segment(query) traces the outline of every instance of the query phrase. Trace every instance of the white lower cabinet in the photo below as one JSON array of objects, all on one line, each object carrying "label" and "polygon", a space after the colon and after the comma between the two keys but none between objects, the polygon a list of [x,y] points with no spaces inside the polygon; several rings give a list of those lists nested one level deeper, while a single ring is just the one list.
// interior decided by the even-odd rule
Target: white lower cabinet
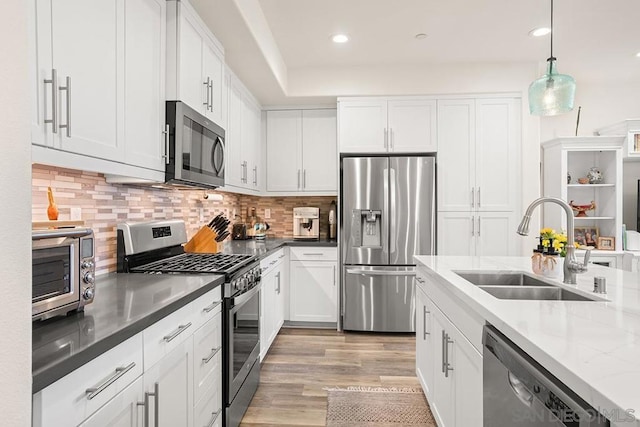
[{"label": "white lower cabinet", "polygon": [[221,291],[220,286],[186,305],[40,391],[33,396],[32,426],[37,427],[75,425],[96,427],[107,426],[127,426],[193,427],[196,420],[199,426],[219,425],[221,421],[222,405],[222,352]]},{"label": "white lower cabinet", "polygon": [[337,322],[337,248],[293,247],[291,251],[290,276],[289,288],[290,292],[290,320],[296,322]]},{"label": "white lower cabinet", "polygon": [[144,390],[153,398],[148,400],[149,407],[145,408],[149,416],[148,424],[163,427],[183,426],[188,427],[193,425],[193,338],[189,337],[153,366],[144,372]]},{"label": "white lower cabinet", "polygon": [[514,254],[516,250],[516,218],[514,212],[448,212],[438,211],[438,255],[475,256],[505,256]]},{"label": "white lower cabinet", "polygon": [[136,381],[120,393],[85,421],[80,424],[80,427],[142,427],[144,418],[143,410],[140,404],[144,402],[143,380],[140,376]]},{"label": "white lower cabinet", "polygon": [[261,261],[262,278],[261,282],[262,286],[260,298],[260,359],[263,360],[284,322],[285,312],[285,300],[287,279],[286,274],[286,266],[288,266],[288,262],[286,258],[286,250],[283,248]]},{"label": "white lower cabinet", "polygon": [[417,273],[416,309],[417,319],[416,326],[416,373],[427,397],[432,411],[437,423],[440,427],[459,426],[482,426],[483,415],[482,356],[471,343],[427,294],[424,284],[427,279]]}]

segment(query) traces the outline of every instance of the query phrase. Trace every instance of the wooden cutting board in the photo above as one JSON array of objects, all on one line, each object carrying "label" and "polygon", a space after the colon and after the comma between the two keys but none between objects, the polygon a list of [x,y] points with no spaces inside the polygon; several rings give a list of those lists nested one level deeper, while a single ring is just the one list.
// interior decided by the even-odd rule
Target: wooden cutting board
[{"label": "wooden cutting board", "polygon": [[67,228],[79,226],[84,226],[85,224],[83,220],[58,220],[52,221],[46,220],[48,221],[36,221],[32,222],[32,229],[44,229]]}]

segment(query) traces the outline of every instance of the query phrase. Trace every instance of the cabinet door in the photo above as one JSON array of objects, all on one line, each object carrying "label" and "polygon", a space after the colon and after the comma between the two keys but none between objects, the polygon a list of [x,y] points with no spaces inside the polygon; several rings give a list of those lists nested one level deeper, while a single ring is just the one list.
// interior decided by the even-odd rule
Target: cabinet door
[{"label": "cabinet door", "polygon": [[447,330],[454,342],[450,345],[449,360],[453,369],[450,373],[450,378],[453,382],[455,409],[454,414],[455,426],[462,427],[477,425],[483,418],[483,361],[482,356],[462,334],[453,326]]},{"label": "cabinet door", "polygon": [[338,107],[338,112],[339,116],[338,123],[338,139],[340,152],[368,153],[387,152],[387,102],[383,100],[376,101],[371,99],[370,101],[340,101]]},{"label": "cabinet door", "polygon": [[128,0],[125,4],[125,109],[124,125],[125,129],[125,162],[134,165],[164,171],[164,160],[165,148],[163,131],[165,123],[165,82],[166,2],[162,0]]},{"label": "cabinet door", "polygon": [[474,100],[444,100],[438,102],[438,205],[438,209],[444,211],[468,211],[475,208],[475,107]]},{"label": "cabinet door", "polygon": [[520,162],[519,158],[521,134],[520,127],[520,100],[505,98],[503,99],[480,99],[476,100],[476,195],[475,202],[478,210],[489,211],[512,211],[519,203],[520,188],[517,177],[520,171]]},{"label": "cabinet door", "polygon": [[267,353],[271,344],[271,337],[273,334],[274,315],[275,277],[275,273],[272,271],[264,275],[261,280],[262,286],[260,294],[260,357],[262,361]]},{"label": "cabinet door", "polygon": [[326,191],[337,192],[337,166],[338,162],[336,138],[336,110],[328,109],[324,110],[302,110],[302,154],[303,176],[302,182],[304,191]]},{"label": "cabinet door", "polygon": [[137,427],[143,425],[144,409],[138,403],[144,403],[143,382],[143,378],[139,377],[137,380],[117,395],[89,418],[80,424],[80,427]]},{"label": "cabinet door", "polygon": [[216,123],[223,127],[227,127],[223,123],[223,87],[224,65],[222,57],[214,47],[205,40],[203,44],[203,53],[204,79],[205,83],[209,78],[209,85],[206,89],[208,92],[205,97],[205,102],[208,102],[209,107],[205,107],[205,115]]},{"label": "cabinet door", "polygon": [[[144,386],[145,392],[154,393],[150,400],[150,416],[149,425],[156,425],[162,427],[184,426],[191,427],[193,418],[193,367],[192,362],[193,336],[183,342],[144,373]],[[158,413],[158,420],[154,419],[154,413]]]},{"label": "cabinet door", "polygon": [[302,189],[302,122],[303,113],[299,110],[286,110],[282,111],[267,111],[266,116],[267,148],[266,152],[267,166],[267,191],[297,191]]},{"label": "cabinet door", "polygon": [[123,96],[124,54],[123,49],[124,3],[104,0],[88,2],[81,0],[52,0],[52,49],[53,67],[58,71],[58,125],[68,127],[59,129],[58,134],[61,149],[104,159],[122,161],[124,157],[124,146],[123,135],[119,130],[118,122],[124,119],[122,104]]},{"label": "cabinet door", "polygon": [[230,185],[238,187],[244,186],[244,168],[242,154],[242,135],[243,131],[242,122],[242,93],[240,88],[235,82],[235,78],[229,76],[228,83],[228,125],[226,133],[225,146],[225,155],[226,159],[225,168],[225,185]]},{"label": "cabinet door", "polygon": [[194,402],[199,403],[208,390],[212,387],[219,388],[221,384],[222,366],[222,324],[221,313],[218,313],[215,317],[206,323],[194,333],[193,340],[194,397]]},{"label": "cabinet door", "polygon": [[476,215],[471,212],[438,212],[438,219],[437,250],[438,255],[455,255],[466,256],[475,255],[475,251]]},{"label": "cabinet door", "polygon": [[32,144],[52,146],[54,141],[53,124],[44,122],[51,119],[54,113],[53,92],[53,85],[49,82],[52,78],[51,24],[51,2],[36,0],[29,0],[27,4],[29,17],[28,22],[28,41],[30,97],[30,118],[31,140]]},{"label": "cabinet door", "polygon": [[284,265],[289,265],[282,263],[277,269],[275,275],[275,282],[274,315],[274,328],[273,338],[274,340],[284,322],[285,312],[285,292],[283,288],[283,283],[285,279],[285,270]]},{"label": "cabinet door", "polygon": [[397,100],[388,102],[388,133],[389,151],[400,153],[405,152],[416,153],[437,152],[436,125],[436,100]]},{"label": "cabinet door", "polygon": [[[456,371],[446,371],[445,361],[449,360],[453,364],[456,351],[453,345],[450,331],[453,327],[446,317],[445,317],[437,308],[432,314],[433,327],[432,327],[434,343],[434,392],[430,401],[432,411],[438,426],[445,427],[451,427],[455,425],[455,395],[454,380]],[[469,425],[477,425],[477,421]],[[448,351],[448,359],[445,352]]]},{"label": "cabinet door", "polygon": [[476,255],[487,256],[508,256],[515,255],[516,247],[516,243],[518,243],[518,237],[516,233],[517,225],[515,222],[515,214],[512,212],[479,212],[476,216]]},{"label": "cabinet door", "polygon": [[180,20],[179,23],[179,40],[178,53],[179,69],[178,73],[179,87],[178,91],[180,100],[184,102],[192,108],[204,114],[205,110],[206,96],[207,90],[206,83],[206,79],[203,79],[203,47],[204,42],[199,29],[199,25],[195,19],[190,14],[184,6],[178,3]]},{"label": "cabinet door", "polygon": [[317,261],[295,261],[290,263],[290,316],[292,321],[325,322],[336,322],[337,314],[337,279],[336,274],[337,266],[335,262]]},{"label": "cabinet door", "polygon": [[242,148],[241,155],[245,163],[244,170],[244,187],[248,189],[256,190],[260,184],[259,179],[260,168],[259,163],[261,153],[260,146],[260,121],[261,115],[260,111],[247,96],[243,94],[242,99],[241,121],[242,131],[242,140],[241,144]]},{"label": "cabinet door", "polygon": [[[430,398],[434,392],[434,366],[436,362],[435,358],[433,341],[434,341],[433,331],[432,310],[427,296],[418,285],[416,288],[416,373],[426,396]],[[425,279],[417,276],[416,280],[420,281]]]}]

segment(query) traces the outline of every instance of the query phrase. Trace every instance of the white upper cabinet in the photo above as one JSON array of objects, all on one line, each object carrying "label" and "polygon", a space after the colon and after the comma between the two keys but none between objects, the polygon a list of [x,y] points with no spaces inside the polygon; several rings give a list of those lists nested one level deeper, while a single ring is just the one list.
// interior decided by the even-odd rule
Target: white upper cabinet
[{"label": "white upper cabinet", "polygon": [[338,123],[339,128],[338,139],[340,148],[340,152],[371,153],[387,152],[387,104],[386,100],[350,101],[341,100],[338,103],[338,112],[339,116]]},{"label": "white upper cabinet", "polygon": [[520,127],[520,100],[512,98],[444,100],[438,101],[438,154],[439,158],[438,179],[438,211],[514,211],[519,204],[520,184],[519,156],[521,140]]},{"label": "white upper cabinet", "polygon": [[137,0],[125,2],[125,14],[127,18],[125,22],[125,102],[124,114],[125,132],[125,162],[163,171],[165,167],[164,156],[165,152],[164,135],[161,131],[165,123],[165,72],[166,32],[166,2],[162,0]]},{"label": "white upper cabinet", "polygon": [[227,114],[228,127],[225,137],[225,188],[231,191],[238,191],[250,194],[256,194],[264,188],[262,155],[261,146],[261,108],[250,93],[233,73],[227,69],[225,79],[225,83],[228,89]]},{"label": "white upper cabinet", "polygon": [[168,1],[168,8],[167,32],[171,35],[168,40],[167,57],[167,99],[183,101],[192,108],[209,118],[226,129],[224,120],[226,116],[224,100],[224,49],[188,3],[176,1]]},{"label": "white upper cabinet", "polygon": [[315,110],[293,110],[267,111],[266,119],[267,149],[266,153],[267,163],[267,192],[273,192],[323,193],[336,194],[337,190],[336,110],[330,109],[319,109]]},{"label": "white upper cabinet", "polygon": [[407,99],[395,98],[374,98],[363,100],[340,99],[338,103],[339,121],[339,128],[338,133],[340,152],[347,153],[424,153],[437,151],[436,124],[436,99],[411,98]]},{"label": "white upper cabinet", "polygon": [[437,152],[436,117],[436,100],[396,100],[388,102],[388,146],[390,152],[401,153],[412,153]]},{"label": "white upper cabinet", "polygon": [[106,1],[57,0],[39,1],[31,0],[29,24],[31,71],[31,132],[33,145],[56,149],[52,151],[34,147],[34,161],[61,166],[114,174],[123,172],[151,178],[151,170],[160,171],[164,169],[163,158],[164,103],[165,99],[166,4],[160,0]]}]

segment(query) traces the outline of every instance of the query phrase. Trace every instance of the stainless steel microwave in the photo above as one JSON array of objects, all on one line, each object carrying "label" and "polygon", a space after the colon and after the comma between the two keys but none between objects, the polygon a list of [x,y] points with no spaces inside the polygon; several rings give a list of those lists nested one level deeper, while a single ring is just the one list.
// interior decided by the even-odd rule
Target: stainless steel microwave
[{"label": "stainless steel microwave", "polygon": [[225,130],[181,101],[167,101],[166,106],[167,130],[169,154],[167,161],[165,179],[166,183],[209,188],[216,188],[224,185],[225,149]]},{"label": "stainless steel microwave", "polygon": [[32,230],[32,320],[46,319],[58,315],[62,315],[74,310],[83,310],[85,305],[93,302],[95,291],[95,272],[94,237],[92,229],[79,227],[70,229],[38,230]]}]

